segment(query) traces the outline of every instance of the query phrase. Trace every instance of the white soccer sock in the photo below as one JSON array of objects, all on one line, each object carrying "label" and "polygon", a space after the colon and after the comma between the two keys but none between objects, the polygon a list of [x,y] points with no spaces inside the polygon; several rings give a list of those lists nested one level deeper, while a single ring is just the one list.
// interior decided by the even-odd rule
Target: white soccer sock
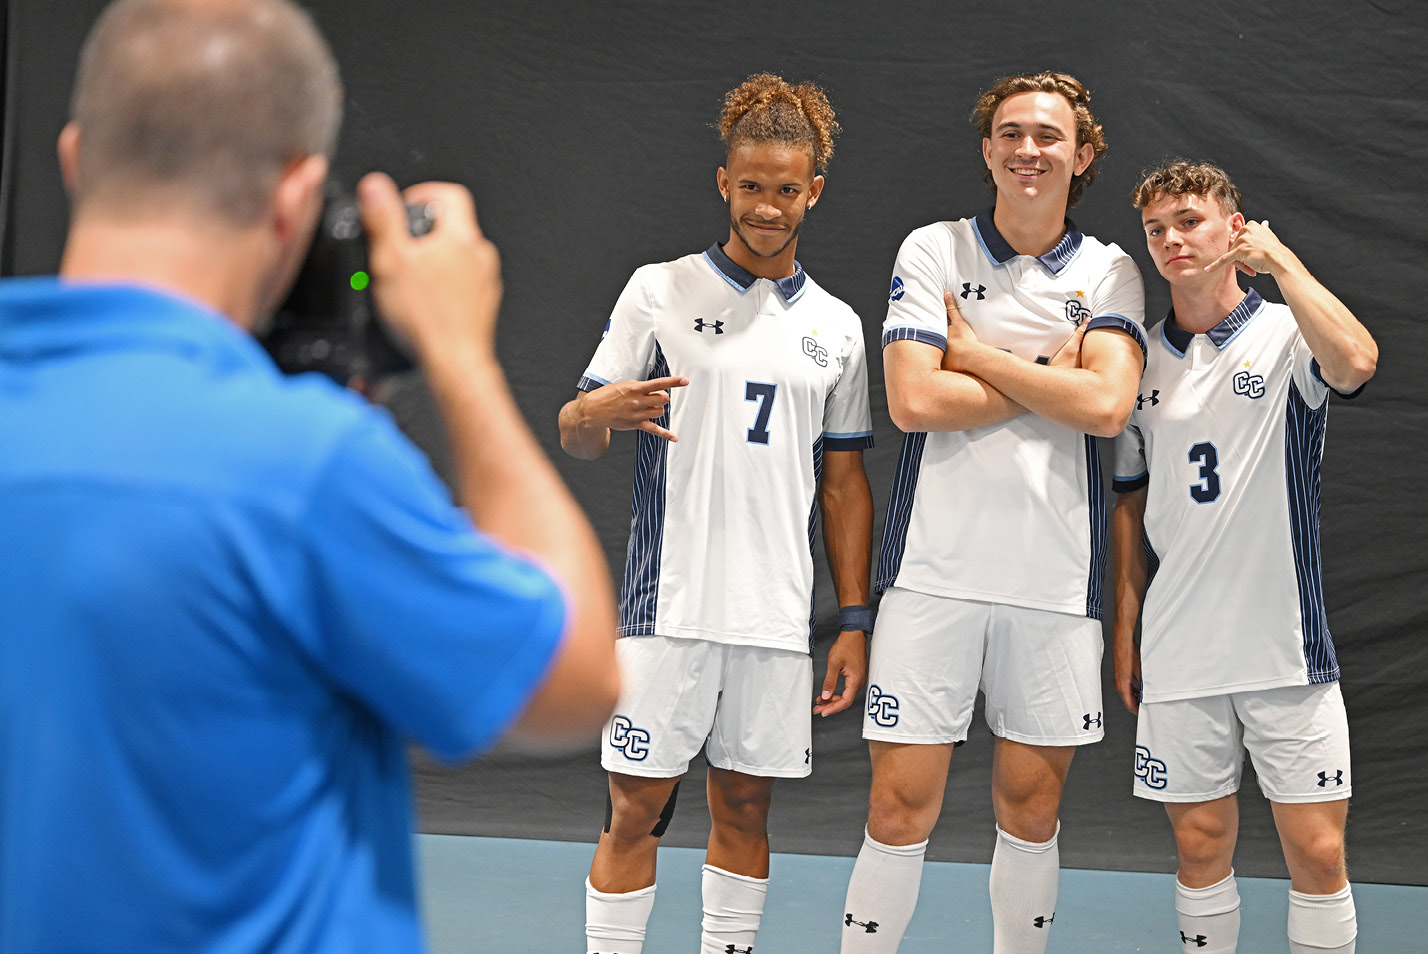
[{"label": "white soccer sock", "polygon": [[744,876],[706,864],[702,867],[702,890],[703,912],[701,942],[701,954],[753,954],[754,942],[759,929],[770,879]]},{"label": "white soccer sock", "polygon": [[1356,912],[1350,886],[1346,885],[1341,891],[1330,895],[1311,895],[1289,890],[1288,933],[1291,954],[1354,954],[1357,934]]},{"label": "white soccer sock", "polygon": [[1044,954],[1055,912],[1059,883],[1059,853],[1056,834],[1047,842],[1039,844],[1024,841],[1008,834],[998,826],[989,884],[994,930],[993,954]]},{"label": "white soccer sock", "polygon": [[587,954],[641,954],[656,889],[655,885],[625,893],[606,893],[595,890],[588,878],[585,883]]},{"label": "white soccer sock", "polygon": [[908,846],[889,846],[875,840],[865,831],[865,840],[857,858],[847,891],[840,954],[895,954],[916,907],[927,840]]},{"label": "white soccer sock", "polygon": [[1175,889],[1175,906],[1182,950],[1192,950],[1197,954],[1235,954],[1240,926],[1240,899],[1232,870],[1230,875],[1215,884],[1199,889],[1188,888],[1177,879]]}]

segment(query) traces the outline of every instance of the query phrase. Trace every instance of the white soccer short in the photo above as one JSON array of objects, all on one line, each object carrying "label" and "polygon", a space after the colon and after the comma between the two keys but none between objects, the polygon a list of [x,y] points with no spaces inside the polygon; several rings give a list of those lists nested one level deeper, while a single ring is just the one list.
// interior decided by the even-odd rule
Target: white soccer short
[{"label": "white soccer short", "polygon": [[762,777],[805,777],[811,773],[812,661],[808,654],[791,650],[717,643],[703,639],[656,636],[634,636],[618,639],[616,649],[624,686],[616,710],[604,730],[601,764],[609,772],[653,778],[672,778],[684,775],[693,757],[704,747],[710,766]]},{"label": "white soccer short", "polygon": [[1202,802],[1232,794],[1240,788],[1245,750],[1253,761],[1262,793],[1271,801],[1293,803],[1321,802],[1348,798],[1351,793],[1351,769],[1346,713],[1338,682],[1325,684],[1283,687],[1216,696],[1142,704],[1138,718],[1134,795],[1163,802]]},{"label": "white soccer short", "polygon": [[883,594],[873,637],[863,734],[865,739],[900,743],[939,744],[966,740],[979,687],[986,694],[985,716],[994,735],[1022,743],[1046,746],[1082,745],[1100,740],[1104,736],[1100,676],[1103,635],[1099,621],[1058,612],[941,597],[895,587]]}]

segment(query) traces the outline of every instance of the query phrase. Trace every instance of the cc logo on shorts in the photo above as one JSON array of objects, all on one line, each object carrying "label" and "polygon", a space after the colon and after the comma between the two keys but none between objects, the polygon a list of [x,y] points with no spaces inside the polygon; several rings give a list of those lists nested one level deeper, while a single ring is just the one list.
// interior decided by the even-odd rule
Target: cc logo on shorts
[{"label": "cc logo on shorts", "polygon": [[870,719],[879,726],[890,727],[897,724],[899,717],[899,702],[894,696],[884,693],[876,684],[869,686],[867,696],[868,701],[867,712]]},{"label": "cc logo on shorts", "polygon": [[622,751],[631,761],[643,761],[649,753],[650,734],[645,730],[636,727],[624,716],[616,715],[611,722],[610,741],[611,746]]},{"label": "cc logo on shorts", "polygon": [[1168,772],[1166,764],[1162,761],[1152,757],[1149,749],[1143,746],[1137,745],[1135,759],[1135,775],[1151,789],[1159,790],[1166,788]]}]

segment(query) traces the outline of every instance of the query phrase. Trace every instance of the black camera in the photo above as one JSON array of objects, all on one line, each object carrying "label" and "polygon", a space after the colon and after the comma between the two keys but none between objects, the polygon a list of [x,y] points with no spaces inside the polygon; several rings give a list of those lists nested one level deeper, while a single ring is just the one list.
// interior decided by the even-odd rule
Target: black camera
[{"label": "black camera", "polygon": [[[370,384],[384,377],[410,370],[415,366],[407,348],[392,338],[376,311],[369,286],[368,247],[357,202],[349,195],[330,185],[314,238],[289,295],[274,313],[272,322],[259,340],[283,372],[319,371],[341,384]],[[428,233],[435,222],[430,207],[407,205],[408,226],[414,237]]]}]

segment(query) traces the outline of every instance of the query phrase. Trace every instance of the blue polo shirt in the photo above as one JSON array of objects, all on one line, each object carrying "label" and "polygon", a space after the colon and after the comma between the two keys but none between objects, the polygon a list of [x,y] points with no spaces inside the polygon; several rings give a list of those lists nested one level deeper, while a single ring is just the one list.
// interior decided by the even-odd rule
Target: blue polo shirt
[{"label": "blue polo shirt", "polygon": [[566,621],[565,600],[548,574],[477,534],[418,453],[381,412],[316,376],[283,378],[248,334],[204,307],[144,288],[26,279],[0,283],[0,950],[7,952],[419,952],[410,836],[412,814],[404,742],[415,739],[443,758],[481,752],[515,718],[551,662]]}]

